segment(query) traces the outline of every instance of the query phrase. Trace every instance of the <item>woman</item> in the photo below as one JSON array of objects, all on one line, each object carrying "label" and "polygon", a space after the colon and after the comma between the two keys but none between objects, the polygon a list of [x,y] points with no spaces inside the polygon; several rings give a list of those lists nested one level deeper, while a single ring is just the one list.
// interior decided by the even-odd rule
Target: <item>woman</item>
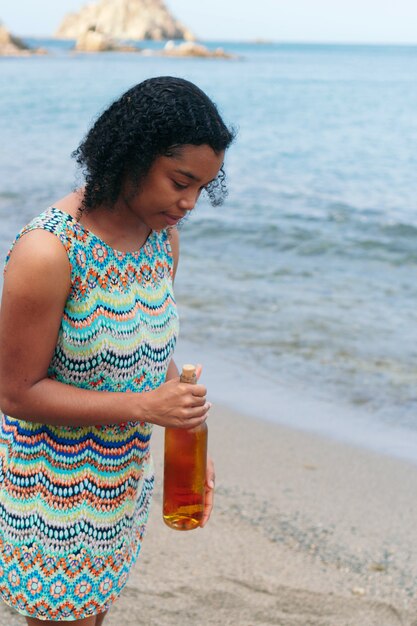
[{"label": "woman", "polygon": [[[223,165],[224,154],[233,138],[210,99],[195,85],[179,78],[163,77],[146,80],[128,91],[101,115],[74,154],[85,175],[85,186],[58,201],[25,227],[16,240],[7,259],[0,322],[0,398],[3,415],[0,431],[0,593],[5,601],[26,617],[28,626],[69,621],[80,626],[100,626],[106,612],[120,594],[138,554],[147,520],[154,477],[149,445],[153,425],[191,428],[205,421],[209,406],[203,385],[181,385],[172,355],[179,328],[172,286],[179,254],[177,223],[193,209],[201,191],[206,190],[213,204],[220,204],[225,193]],[[207,522],[211,511],[214,470],[210,459],[207,475],[207,503],[202,526]]]}]

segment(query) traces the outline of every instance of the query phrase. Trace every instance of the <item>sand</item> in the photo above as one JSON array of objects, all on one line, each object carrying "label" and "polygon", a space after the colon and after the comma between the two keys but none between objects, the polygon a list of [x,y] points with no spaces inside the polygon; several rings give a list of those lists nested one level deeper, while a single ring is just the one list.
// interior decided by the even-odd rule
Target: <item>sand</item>
[{"label": "sand", "polygon": [[[211,411],[209,422],[210,451],[215,460],[217,477],[215,507],[211,520],[205,528],[187,532],[173,531],[164,525],[161,514],[163,430],[156,428],[153,442],[157,481],[150,521],[140,557],[119,600],[105,621],[108,626],[256,626],[417,626],[417,602],[414,598],[417,580],[417,466],[313,435],[234,413],[217,405]],[[0,625],[13,626],[24,622],[1,604]]]}]

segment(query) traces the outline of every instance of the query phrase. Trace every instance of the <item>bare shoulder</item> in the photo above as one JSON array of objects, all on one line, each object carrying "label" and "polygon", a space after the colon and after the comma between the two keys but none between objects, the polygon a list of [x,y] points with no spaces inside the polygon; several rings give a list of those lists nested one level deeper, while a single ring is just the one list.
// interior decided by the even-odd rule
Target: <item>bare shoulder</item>
[{"label": "bare shoulder", "polygon": [[53,292],[63,297],[70,289],[71,272],[69,260],[64,246],[55,235],[41,229],[35,229],[22,236],[14,246],[5,272],[4,287],[7,289],[37,292],[39,295]]},{"label": "bare shoulder", "polygon": [[29,260],[34,263],[42,262],[49,262],[53,261],[59,263],[65,260],[69,266],[67,254],[63,245],[56,235],[40,228],[37,228],[25,234],[18,239],[13,248],[9,263],[17,263],[23,260]]},{"label": "bare shoulder", "polygon": [[75,191],[70,193],[64,197],[54,202],[52,206],[75,217],[76,217],[79,209],[82,204],[84,193],[84,189],[80,188]]}]

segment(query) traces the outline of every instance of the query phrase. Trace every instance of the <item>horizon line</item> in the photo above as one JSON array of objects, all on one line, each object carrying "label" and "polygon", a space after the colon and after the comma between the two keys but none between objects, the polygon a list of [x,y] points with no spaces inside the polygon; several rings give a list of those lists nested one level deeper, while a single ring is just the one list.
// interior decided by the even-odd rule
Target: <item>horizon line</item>
[{"label": "horizon line", "polygon": [[[417,41],[413,42],[399,41],[372,41],[332,40],[272,39],[263,37],[237,38],[224,38],[216,39],[196,37],[195,42],[206,43],[219,43],[271,45],[317,45],[342,46],[346,45],[351,46],[392,46],[417,47]],[[76,41],[76,38],[63,38],[57,37],[52,34],[34,34],[16,35],[14,31],[12,34],[21,38],[42,39],[46,39],[60,41]],[[126,39],[129,41],[152,41],[156,43],[163,43],[171,40],[169,39],[156,40],[148,39],[140,39],[136,40],[130,39]],[[175,41],[185,41],[182,39],[175,39]],[[119,38],[116,39],[124,40]]]}]

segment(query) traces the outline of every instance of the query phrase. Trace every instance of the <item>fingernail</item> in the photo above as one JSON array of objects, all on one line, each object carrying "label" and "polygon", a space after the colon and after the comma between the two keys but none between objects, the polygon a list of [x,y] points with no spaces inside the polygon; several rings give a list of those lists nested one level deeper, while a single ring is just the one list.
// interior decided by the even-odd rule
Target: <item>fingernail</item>
[{"label": "fingernail", "polygon": [[215,484],[213,480],[210,480],[208,483],[209,487],[213,489],[214,489]]}]

